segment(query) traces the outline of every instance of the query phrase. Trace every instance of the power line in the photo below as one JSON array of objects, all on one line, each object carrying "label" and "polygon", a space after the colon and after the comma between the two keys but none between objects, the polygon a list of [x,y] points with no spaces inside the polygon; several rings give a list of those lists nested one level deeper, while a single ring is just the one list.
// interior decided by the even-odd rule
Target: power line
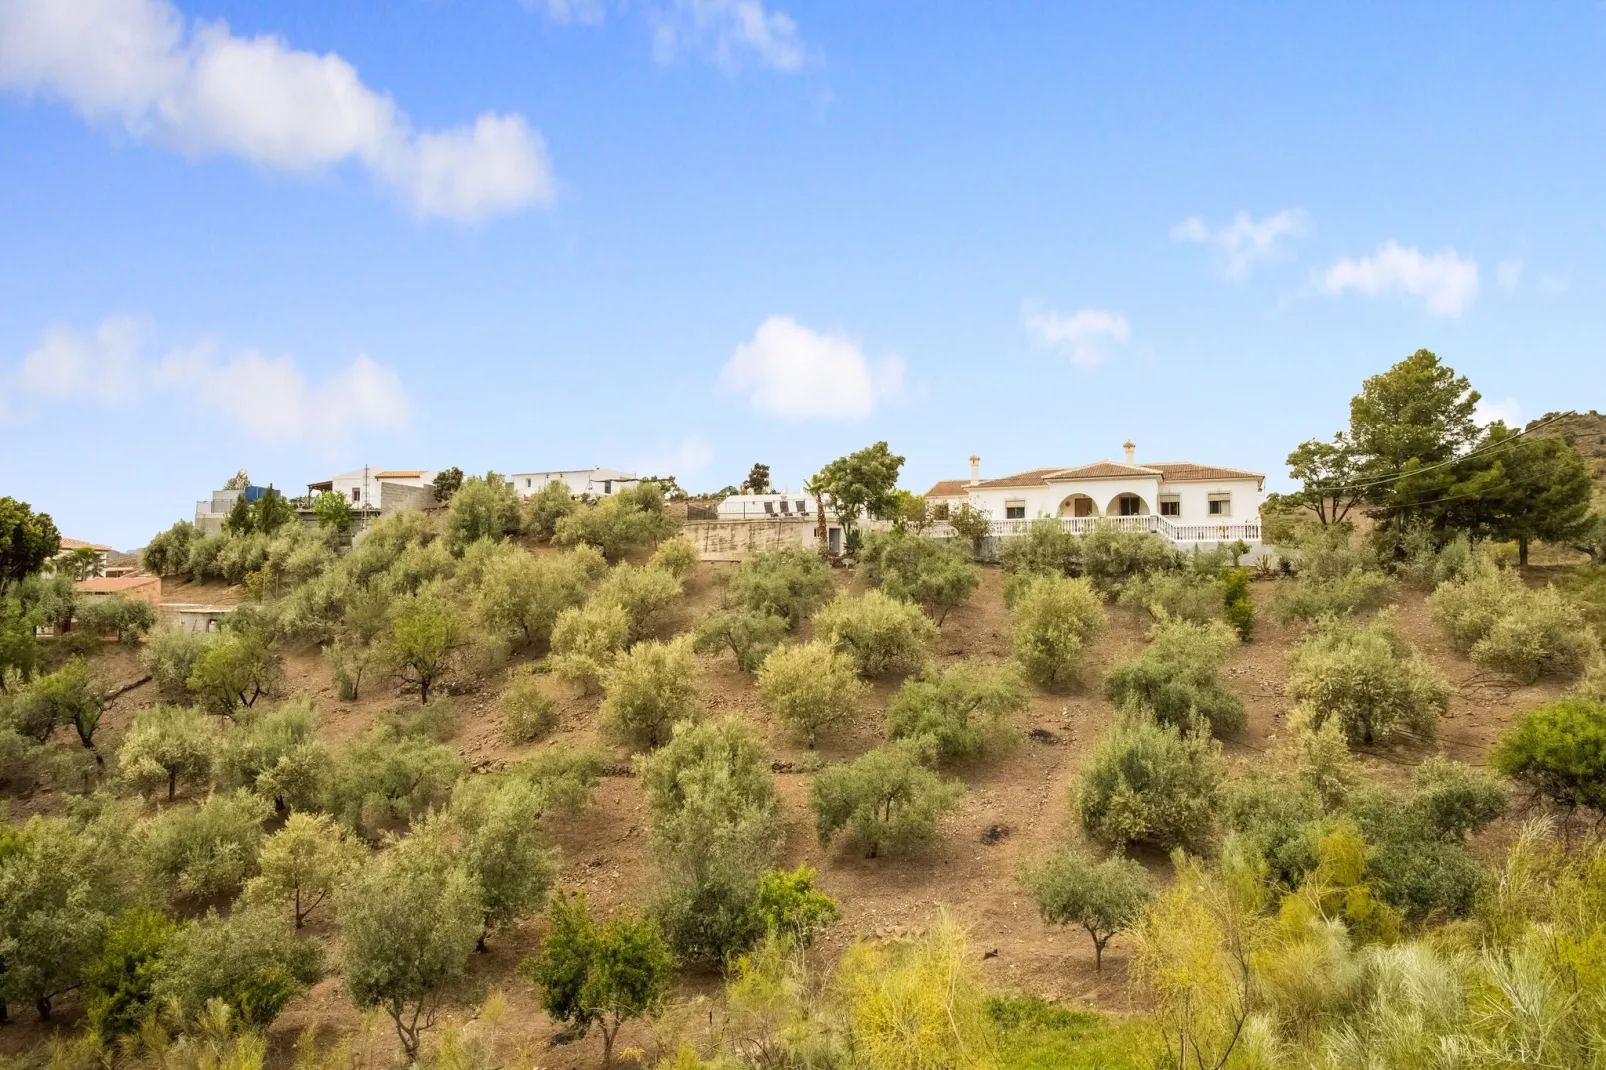
[{"label": "power line", "polygon": [[1357,490],[1382,485],[1417,476],[1433,470],[1461,463],[1472,458],[1504,447],[1524,436],[1566,418],[1578,415],[1575,410],[1556,414],[1549,419],[1533,425],[1497,442],[1472,451],[1467,454],[1408,472],[1398,472],[1390,476],[1362,483],[1331,485],[1318,485],[1313,489],[1325,495],[1341,491]]}]

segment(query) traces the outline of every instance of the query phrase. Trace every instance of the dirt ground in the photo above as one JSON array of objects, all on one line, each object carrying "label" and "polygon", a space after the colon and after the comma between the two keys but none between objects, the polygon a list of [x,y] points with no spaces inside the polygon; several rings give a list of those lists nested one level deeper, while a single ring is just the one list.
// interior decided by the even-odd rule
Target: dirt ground
[{"label": "dirt ground", "polygon": [[[946,769],[966,784],[964,799],[933,841],[909,857],[866,859],[849,840],[821,848],[808,807],[809,777],[797,771],[851,757],[881,742],[886,702],[901,680],[895,676],[876,681],[857,717],[809,753],[766,712],[749,677],[726,657],[704,659],[703,693],[710,715],[743,720],[765,741],[772,759],[786,837],[778,864],[816,866],[819,886],[839,900],[843,920],[823,937],[816,954],[828,963],[856,936],[881,936],[918,930],[943,910],[966,924],[988,985],[1117,1013],[1133,1009],[1122,939],[1112,941],[1099,974],[1085,933],[1045,926],[1017,877],[1022,864],[1081,836],[1069,802],[1081,764],[1115,712],[1103,696],[1103,679],[1110,666],[1142,645],[1147,615],[1111,605],[1107,627],[1090,650],[1081,686],[1063,696],[1037,692],[1013,722],[1023,740],[983,760]],[[584,889],[599,912],[643,908],[656,894],[644,798],[627,770],[630,752],[597,738],[595,697],[583,697],[549,679],[563,711],[559,730],[535,747],[512,747],[503,740],[491,709],[499,680],[452,698],[459,712],[453,744],[475,769],[494,768],[554,741],[604,747],[616,758],[616,774],[604,777],[590,806],[577,814],[548,817],[550,837],[561,858],[561,886]],[[1370,776],[1403,785],[1414,765],[1438,749],[1461,761],[1479,765],[1502,728],[1517,714],[1560,693],[1559,683],[1513,688],[1458,657],[1428,616],[1421,593],[1402,587],[1393,607],[1400,632],[1435,664],[1455,689],[1436,744],[1377,749],[1362,756]],[[1304,630],[1270,620],[1271,581],[1256,581],[1252,593],[1260,610],[1254,641],[1237,648],[1224,675],[1248,707],[1246,728],[1221,740],[1236,776],[1256,767],[1284,722],[1287,655]],[[599,1061],[600,1041],[563,1043],[514,967],[538,946],[543,921],[535,917],[496,937],[471,966],[477,992],[502,989],[511,1001],[510,1028],[533,1046],[535,1066],[594,1066]],[[335,747],[361,733],[386,711],[417,701],[386,687],[372,688],[357,702],[337,702],[328,674],[314,651],[291,651],[285,658],[287,691],[309,695],[322,713],[327,740]],[[988,567],[969,605],[951,611],[938,636],[938,661],[1003,662],[1009,653],[1002,572]],[[333,976],[293,1003],[273,1026],[273,1050],[285,1054],[305,1027],[349,1031],[360,1019]],[[719,575],[734,566],[703,563],[687,585],[687,596],[670,631],[684,630],[721,601]],[[148,682],[120,696],[104,718],[103,739],[112,751],[136,708],[159,700]],[[110,678],[127,682],[143,674],[133,650],[109,644],[100,663]],[[0,1050],[16,1051],[40,1039],[39,1027],[24,1020],[0,1032]],[[676,1000],[688,1001],[718,993],[717,978],[692,976],[678,983]],[[13,806],[13,817],[55,808],[61,801],[43,790]],[[619,1045],[656,1050],[651,1026],[627,1025]],[[1480,849],[1494,852],[1510,831],[1510,820],[1486,833]],[[1159,881],[1166,879],[1170,863],[1157,853],[1140,857]],[[859,580],[846,571],[835,573],[840,585],[855,590]],[[77,1012],[68,1002],[59,1023],[69,1026]]]}]

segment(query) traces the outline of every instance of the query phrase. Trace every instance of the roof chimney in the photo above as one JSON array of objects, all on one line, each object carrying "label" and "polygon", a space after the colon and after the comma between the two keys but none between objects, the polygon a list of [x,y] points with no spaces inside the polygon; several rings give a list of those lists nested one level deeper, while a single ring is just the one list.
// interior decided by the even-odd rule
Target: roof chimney
[{"label": "roof chimney", "polygon": [[1128,439],[1123,445],[1125,459],[1125,463],[1129,465],[1135,465],[1135,443]]},{"label": "roof chimney", "polygon": [[977,454],[969,456],[970,472],[969,485],[974,486],[979,483],[979,466],[980,458]]}]

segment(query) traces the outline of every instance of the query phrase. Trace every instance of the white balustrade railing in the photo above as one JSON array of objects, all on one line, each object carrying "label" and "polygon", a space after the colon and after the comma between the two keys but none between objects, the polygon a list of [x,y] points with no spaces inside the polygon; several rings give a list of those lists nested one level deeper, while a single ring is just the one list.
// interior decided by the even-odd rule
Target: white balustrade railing
[{"label": "white balustrade railing", "polygon": [[[1203,542],[1261,541],[1261,525],[1257,522],[1189,524],[1176,524],[1162,516],[1149,514],[1137,516],[1098,517],[1075,517],[1059,518],[1058,522],[1065,533],[1085,535],[1101,527],[1118,531],[1153,533],[1179,544]],[[1034,521],[1024,520],[1009,520],[992,524],[992,536],[1002,538],[1023,535]],[[936,537],[952,536],[952,531],[944,524],[934,528],[932,534]]]}]

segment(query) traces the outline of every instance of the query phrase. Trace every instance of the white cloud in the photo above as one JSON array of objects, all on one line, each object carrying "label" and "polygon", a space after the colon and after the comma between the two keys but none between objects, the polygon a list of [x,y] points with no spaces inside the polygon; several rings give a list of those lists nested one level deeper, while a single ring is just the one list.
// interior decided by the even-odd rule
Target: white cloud
[{"label": "white cloud", "polygon": [[1282,252],[1280,245],[1285,239],[1302,237],[1309,232],[1308,215],[1301,209],[1285,209],[1256,222],[1245,212],[1239,212],[1231,222],[1210,227],[1200,217],[1194,216],[1173,227],[1170,233],[1173,240],[1213,245],[1222,257],[1224,270],[1232,278],[1243,278],[1257,262],[1274,258]]},{"label": "white cloud", "polygon": [[906,367],[902,359],[894,356],[871,362],[854,342],[838,334],[820,334],[785,316],[772,316],[761,322],[752,340],[739,345],[720,375],[722,386],[747,396],[755,411],[788,419],[854,419],[869,416],[880,402],[900,396]]},{"label": "white cloud", "polygon": [[802,67],[807,57],[794,20],[783,12],[766,10],[761,0],[670,0],[668,5],[655,11],[654,56],[661,63],[670,63],[686,52],[698,53],[725,70],[735,70],[750,62],[781,71],[794,71]]},{"label": "white cloud", "polygon": [[567,25],[573,23],[592,25],[600,25],[605,19],[605,5],[602,0],[522,0],[527,9],[541,11],[554,22]]},{"label": "white cloud", "polygon": [[1374,256],[1360,259],[1343,259],[1329,267],[1320,280],[1321,289],[1336,296],[1351,289],[1372,296],[1397,290],[1425,299],[1427,309],[1432,315],[1453,317],[1461,314],[1475,299],[1479,284],[1476,260],[1462,258],[1452,248],[1429,256],[1414,247],[1403,247],[1391,240],[1382,245]]},{"label": "white cloud", "polygon": [[713,448],[699,435],[693,433],[685,436],[678,444],[660,443],[656,452],[638,464],[638,471],[644,475],[676,476],[684,489],[687,480],[703,472],[714,457]]},{"label": "white cloud", "polygon": [[1053,312],[1038,312],[1022,304],[1022,326],[1037,345],[1064,351],[1075,365],[1092,367],[1107,358],[1111,345],[1124,343],[1129,339],[1130,329],[1127,319],[1119,313],[1093,309],[1081,309],[1068,316]]},{"label": "white cloud", "polygon": [[543,140],[521,116],[485,113],[469,124],[438,131],[417,131],[391,98],[364,85],[355,68],[338,54],[295,50],[279,36],[236,37],[223,21],[186,23],[170,0],[7,0],[0,4],[0,86],[63,99],[92,121],[117,120],[134,136],[169,146],[189,156],[233,155],[266,169],[314,175],[348,162],[358,163],[417,215],[471,222],[553,199],[555,188]]},{"label": "white cloud", "polygon": [[0,387],[9,379],[16,385],[2,392],[49,402],[87,403],[105,408],[128,406],[155,396],[165,396],[212,410],[253,438],[275,442],[343,443],[357,430],[401,430],[410,423],[411,405],[394,371],[359,353],[351,364],[318,383],[311,383],[292,356],[269,357],[250,350],[220,358],[215,344],[206,340],[151,360],[145,354],[145,326],[138,320],[112,317],[90,333],[59,326],[47,329],[38,345],[24,357],[14,376],[0,377]]},{"label": "white cloud", "polygon": [[1497,266],[1497,279],[1500,286],[1505,289],[1510,290],[1515,289],[1520,283],[1524,272],[1525,264],[1522,258],[1511,258],[1499,262]]},{"label": "white cloud", "polygon": [[1473,418],[1479,426],[1486,426],[1498,420],[1513,428],[1521,428],[1523,424],[1520,405],[1512,397],[1499,402],[1488,398],[1480,398],[1474,409]]}]

